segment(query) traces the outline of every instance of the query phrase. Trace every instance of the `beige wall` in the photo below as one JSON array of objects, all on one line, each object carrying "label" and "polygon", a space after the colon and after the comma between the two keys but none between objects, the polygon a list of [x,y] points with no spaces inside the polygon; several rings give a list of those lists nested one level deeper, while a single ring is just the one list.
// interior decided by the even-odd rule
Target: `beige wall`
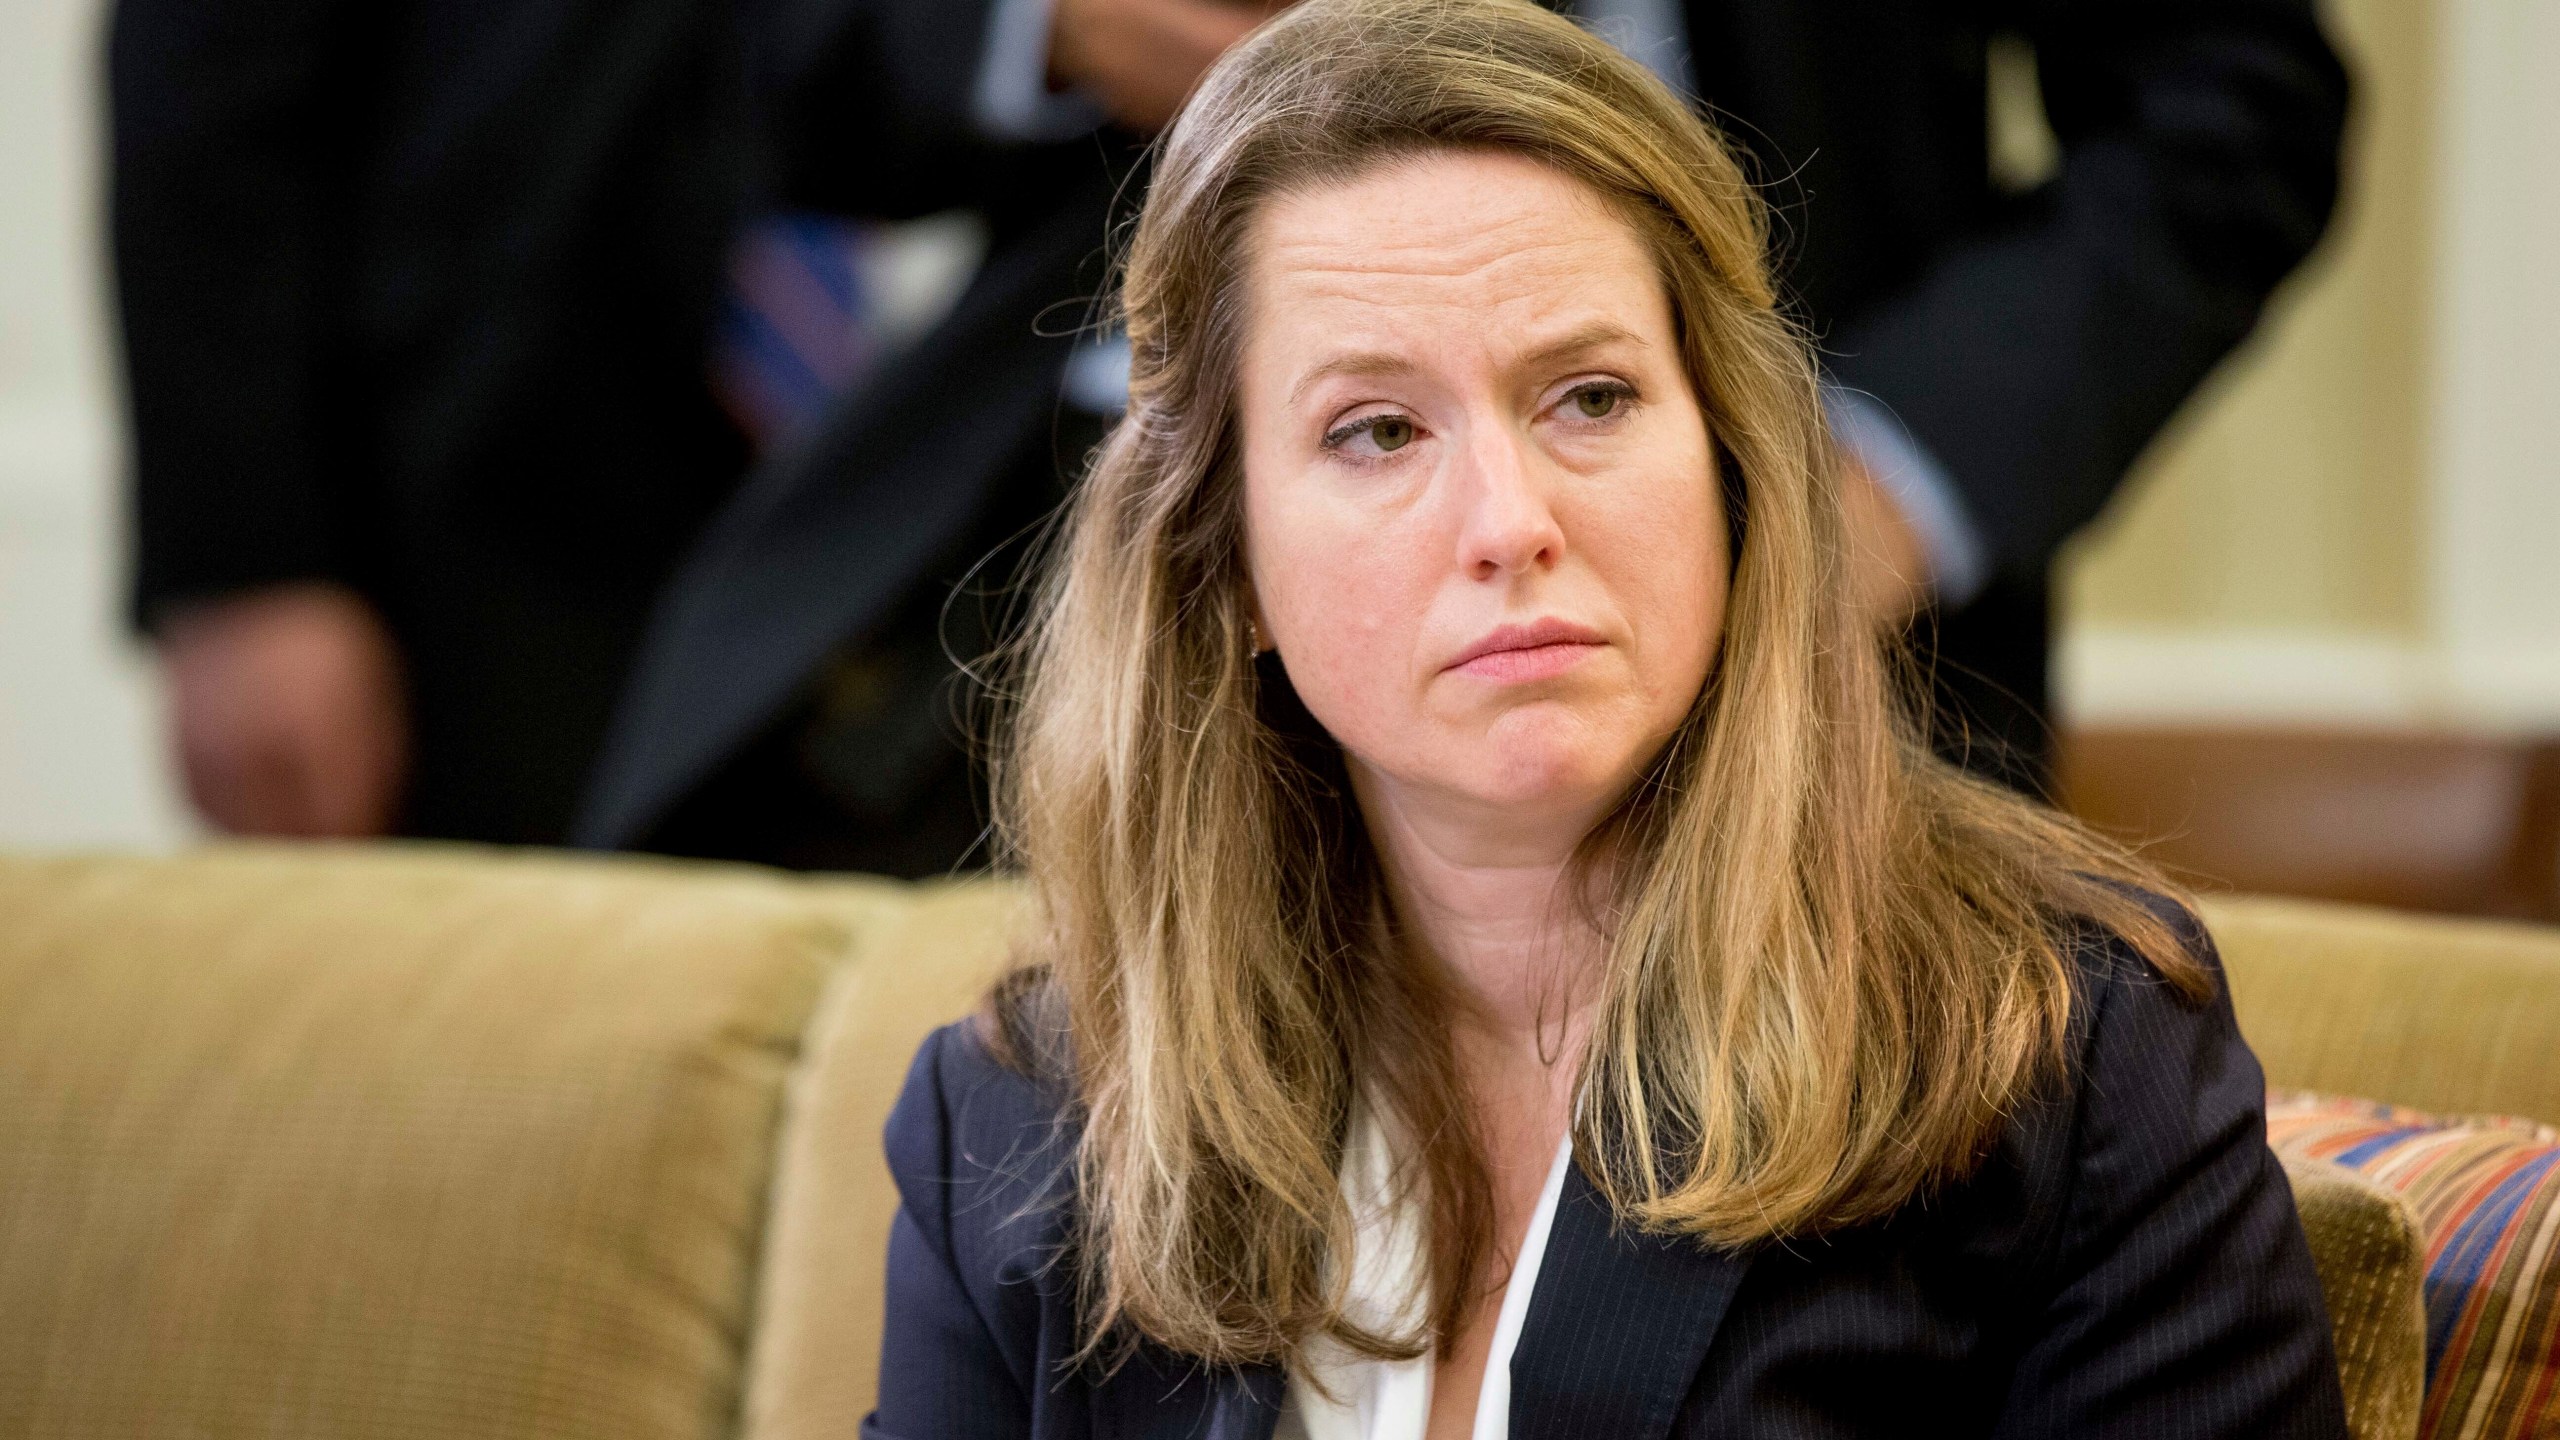
[{"label": "beige wall", "polygon": [[2279,297],[2259,335],[2157,446],[2102,525],[2088,537],[2063,586],[2070,615],[2085,625],[2189,628],[2307,628],[2411,637],[2422,627],[2419,546],[2431,173],[2427,105],[2430,31],[2426,9],[2403,0],[2347,0],[2330,11],[2333,35],[2353,56],[2358,89],[2346,192],[2329,240]]},{"label": "beige wall", "polygon": [[154,676],[120,624],[121,559],[109,341],[97,258],[98,142],[95,109],[99,0],[0,0],[0,845],[168,844],[187,834],[159,738]]},{"label": "beige wall", "polygon": [[2443,201],[2439,208],[2437,349],[2431,369],[2429,606],[2447,682],[2465,705],[2506,723],[2560,729],[2560,463],[2555,463],[2555,420],[2560,420],[2560,5],[2548,0],[2443,0],[2452,15],[2441,90]]},{"label": "beige wall", "polygon": [[2065,707],[2088,719],[2234,716],[2536,729],[2560,723],[2560,566],[2544,560],[2560,537],[2560,483],[2538,438],[2560,406],[2560,309],[2549,266],[2560,253],[2560,117],[2548,78],[2560,64],[2560,9],[2543,0],[2332,0],[2328,19],[2359,81],[2346,199],[2328,243],[2278,299],[2265,325],[2147,457],[2112,511],[2082,540],[2061,581]]}]

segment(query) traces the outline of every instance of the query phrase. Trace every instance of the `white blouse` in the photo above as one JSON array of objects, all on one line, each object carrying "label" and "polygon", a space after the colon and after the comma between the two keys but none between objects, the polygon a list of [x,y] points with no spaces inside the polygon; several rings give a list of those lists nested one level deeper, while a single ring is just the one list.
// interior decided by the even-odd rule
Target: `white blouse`
[{"label": "white blouse", "polygon": [[[1352,1117],[1340,1183],[1358,1228],[1346,1310],[1362,1326],[1406,1334],[1418,1329],[1424,1297],[1418,1207],[1393,1202],[1393,1157],[1384,1130],[1361,1105]],[[1306,1376],[1293,1372],[1274,1440],[1423,1440],[1431,1408],[1435,1358],[1431,1353],[1398,1362],[1361,1356],[1328,1339],[1311,1343],[1304,1366],[1325,1387],[1320,1391]],[[1507,1440],[1510,1405],[1510,1369],[1571,1160],[1571,1136],[1560,1145],[1507,1281],[1476,1402],[1472,1440]]]}]

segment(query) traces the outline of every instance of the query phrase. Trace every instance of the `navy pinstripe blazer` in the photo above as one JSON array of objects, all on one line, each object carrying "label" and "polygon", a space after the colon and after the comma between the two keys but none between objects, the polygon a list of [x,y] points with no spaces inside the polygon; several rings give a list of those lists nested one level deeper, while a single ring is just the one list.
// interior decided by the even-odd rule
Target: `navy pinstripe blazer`
[{"label": "navy pinstripe blazer", "polygon": [[[2262,1076],[2224,1000],[2188,1005],[2121,943],[2095,939],[2077,949],[2082,984],[2065,1082],[2016,1117],[1975,1177],[1872,1227],[1733,1254],[1619,1228],[1580,1172],[1570,1174],[1513,1363],[1514,1440],[1897,1436],[2345,1437],[2346,1431],[2323,1298],[2281,1171],[2264,1142]],[[1065,1366],[1076,1345],[1069,1267],[1057,1263],[1070,1231],[1072,1125],[1062,1090],[1002,1066],[965,1022],[927,1039],[886,1130],[903,1205],[892,1230],[879,1406],[863,1427],[867,1440],[1268,1440],[1285,1387],[1277,1367],[1215,1370],[1149,1347],[1108,1375]]]}]

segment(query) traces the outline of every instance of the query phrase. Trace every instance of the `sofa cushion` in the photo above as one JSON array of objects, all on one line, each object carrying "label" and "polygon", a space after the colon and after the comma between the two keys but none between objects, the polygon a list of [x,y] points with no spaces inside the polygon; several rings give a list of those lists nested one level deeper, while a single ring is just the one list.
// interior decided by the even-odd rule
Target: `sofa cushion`
[{"label": "sofa cushion", "polygon": [[2290,1155],[2283,1162],[2330,1314],[2350,1431],[2355,1440],[2410,1440],[2417,1432],[2425,1377],[2424,1244],[2412,1212],[2395,1195],[2359,1172],[2322,1160]]},{"label": "sofa cushion", "polygon": [[2274,1086],[2336,1094],[2382,1096],[2440,1114],[2501,1113],[2560,1123],[2560,1119],[2560,927],[2401,914],[2374,908],[2255,896],[2205,897],[2199,906],[2224,960],[2238,1022]]},{"label": "sofa cushion", "polygon": [[2418,1433],[2443,1440],[2544,1440],[2560,1431],[2560,1132],[2531,1121],[2497,1117],[2445,1118],[2374,1102],[2281,1092],[2270,1099],[2269,1141],[2289,1162],[2323,1161],[2358,1172],[2405,1201],[2426,1246],[2425,1304],[2427,1384]]},{"label": "sofa cushion", "polygon": [[[883,1129],[915,1053],[929,1031],[971,1012],[1008,959],[1022,890],[1015,884],[980,880],[901,887],[906,904],[861,932],[856,963],[841,970],[811,1027],[809,1044],[791,1084],[790,1111],[763,1274],[745,1412],[744,1440],[838,1440],[855,1434],[877,1391],[889,1230],[900,1203],[883,1155]],[[809,886],[813,902],[867,904],[860,882],[824,881]]]},{"label": "sofa cushion", "polygon": [[166,860],[0,860],[0,1435],[79,1437],[712,1437],[733,1428],[784,1079],[842,935],[781,878],[744,871],[526,858],[444,848],[242,848]]}]

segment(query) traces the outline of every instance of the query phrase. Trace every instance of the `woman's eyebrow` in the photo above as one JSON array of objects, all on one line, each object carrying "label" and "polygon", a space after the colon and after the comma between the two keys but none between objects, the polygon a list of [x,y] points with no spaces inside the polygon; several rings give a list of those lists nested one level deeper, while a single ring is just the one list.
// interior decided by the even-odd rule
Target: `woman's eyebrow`
[{"label": "woman's eyebrow", "polygon": [[1303,374],[1292,388],[1289,397],[1291,405],[1297,404],[1318,382],[1335,376],[1375,377],[1410,373],[1415,367],[1409,359],[1394,353],[1382,351],[1356,351],[1331,357]]},{"label": "woman's eyebrow", "polygon": [[[1640,335],[1612,320],[1592,320],[1521,355],[1515,365],[1521,369],[1550,364],[1615,344],[1647,345]],[[1410,373],[1415,367],[1411,359],[1391,351],[1352,351],[1330,357],[1301,375],[1290,391],[1289,404],[1296,405],[1317,383],[1336,376],[1375,377]]]},{"label": "woman's eyebrow", "polygon": [[1638,334],[1613,321],[1600,319],[1588,322],[1558,338],[1524,352],[1515,363],[1518,368],[1533,368],[1567,359],[1615,344],[1628,344],[1641,348],[1647,344]]}]

